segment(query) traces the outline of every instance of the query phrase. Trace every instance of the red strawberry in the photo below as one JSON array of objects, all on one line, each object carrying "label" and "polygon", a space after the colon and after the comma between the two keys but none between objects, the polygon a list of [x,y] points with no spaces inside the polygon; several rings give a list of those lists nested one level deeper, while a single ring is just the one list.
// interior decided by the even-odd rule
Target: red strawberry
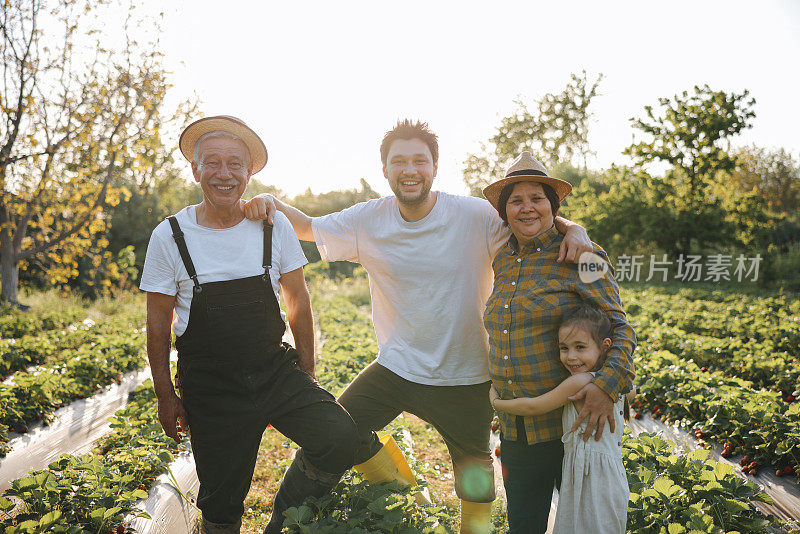
[{"label": "red strawberry", "polygon": [[501,453],[500,446],[496,447],[494,452],[495,454],[495,456],[500,457]]},{"label": "red strawberry", "polygon": [[781,470],[776,470],[775,474],[776,474],[777,477],[782,477],[783,475],[783,471]]},{"label": "red strawberry", "polygon": [[750,460],[746,457],[745,457],[740,460],[740,465],[744,467],[745,466],[750,463]]},{"label": "red strawberry", "polygon": [[124,534],[126,529],[124,524],[119,524],[116,529],[117,534]]},{"label": "red strawberry", "polygon": [[643,416],[638,412],[637,411],[634,415],[635,420],[636,419],[639,419]]}]

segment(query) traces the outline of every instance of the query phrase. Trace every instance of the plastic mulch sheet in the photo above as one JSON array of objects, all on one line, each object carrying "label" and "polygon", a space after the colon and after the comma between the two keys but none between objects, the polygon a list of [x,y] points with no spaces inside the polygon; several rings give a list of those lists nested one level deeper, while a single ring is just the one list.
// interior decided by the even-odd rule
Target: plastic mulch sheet
[{"label": "plastic mulch sheet", "polygon": [[180,454],[170,466],[170,472],[160,475],[151,489],[148,498],[140,501],[137,507],[150,515],[151,519],[139,518],[127,520],[126,524],[140,534],[187,534],[195,531],[195,525],[199,512],[195,506],[199,483],[196,473],[194,459],[190,451]]},{"label": "plastic mulch sheet", "polygon": [[149,368],[142,370],[134,371],[123,376],[121,383],[111,385],[93,397],[76,401],[56,411],[54,421],[48,426],[38,423],[32,426],[29,433],[12,438],[9,443],[11,450],[5,458],[0,459],[0,492],[10,487],[12,481],[24,476],[32,470],[44,469],[63,454],[81,455],[89,451],[96,440],[109,431],[108,418],[127,403],[129,393],[150,376]]}]

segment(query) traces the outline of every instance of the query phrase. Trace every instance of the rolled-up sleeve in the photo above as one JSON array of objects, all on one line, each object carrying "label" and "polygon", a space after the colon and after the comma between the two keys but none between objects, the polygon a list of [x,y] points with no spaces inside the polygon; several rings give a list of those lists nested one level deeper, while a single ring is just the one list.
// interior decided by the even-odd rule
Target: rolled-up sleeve
[{"label": "rolled-up sleeve", "polygon": [[176,277],[176,266],[168,248],[175,245],[165,239],[165,233],[171,240],[171,233],[165,230],[163,221],[152,233],[147,249],[139,286],[140,290],[147,292],[155,292],[173,296],[177,294],[178,288]]},{"label": "rolled-up sleeve", "polygon": [[344,210],[312,219],[312,229],[317,247],[323,260],[328,261],[337,261],[344,260],[359,262],[358,247],[358,229],[361,223],[361,214],[364,203],[359,203]]},{"label": "rolled-up sleeve", "polygon": [[[594,303],[607,313],[612,323],[612,345],[609,349],[605,363],[596,374],[593,383],[602,389],[615,402],[621,394],[627,393],[631,389],[634,376],[633,353],[636,346],[636,334],[631,326],[623,309],[619,295],[619,287],[614,277],[612,269],[608,268],[606,275],[595,281],[587,283],[582,281],[579,276],[576,280],[574,289],[583,299]],[[610,265],[608,257],[604,250],[596,246],[594,252]]]}]

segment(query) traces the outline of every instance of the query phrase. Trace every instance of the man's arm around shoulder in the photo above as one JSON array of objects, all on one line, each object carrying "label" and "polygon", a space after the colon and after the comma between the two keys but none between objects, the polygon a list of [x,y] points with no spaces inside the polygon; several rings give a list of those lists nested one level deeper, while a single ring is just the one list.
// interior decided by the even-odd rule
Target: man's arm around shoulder
[{"label": "man's arm around shoulder", "polygon": [[166,435],[180,443],[179,428],[187,429],[186,414],[181,400],[175,392],[170,373],[169,357],[171,344],[171,324],[176,300],[176,296],[152,292],[147,292],[147,350],[155,391],[158,401],[158,408],[159,420]]},{"label": "man's arm around shoulder", "polygon": [[584,227],[560,216],[554,217],[554,224],[559,233],[564,235],[557,260],[559,262],[565,260],[571,263],[578,263],[580,256],[585,252],[591,252],[593,249],[592,244]]},{"label": "man's arm around shoulder", "polygon": [[269,193],[263,193],[246,202],[242,201],[242,209],[247,218],[253,220],[268,220],[270,224],[274,224],[274,218],[276,210],[281,211],[289,220],[298,238],[305,241],[315,241],[314,235],[312,229],[312,218],[307,215],[300,210],[289,205],[279,200]]}]

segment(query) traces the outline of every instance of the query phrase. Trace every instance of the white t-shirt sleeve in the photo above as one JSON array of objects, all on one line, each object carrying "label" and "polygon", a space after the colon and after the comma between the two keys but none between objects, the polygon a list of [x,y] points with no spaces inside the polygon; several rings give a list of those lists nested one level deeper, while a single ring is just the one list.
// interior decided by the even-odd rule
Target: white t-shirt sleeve
[{"label": "white t-shirt sleeve", "polygon": [[511,234],[509,227],[504,225],[496,209],[487,201],[485,203],[485,211],[484,215],[486,224],[486,232],[487,248],[490,258],[494,259],[497,253],[507,242]]},{"label": "white t-shirt sleeve", "polygon": [[179,290],[176,279],[176,267],[174,257],[169,248],[176,246],[172,240],[171,231],[164,231],[164,221],[153,230],[148,246],[139,287],[143,291],[160,293],[175,296]]},{"label": "white t-shirt sleeve", "polygon": [[273,230],[274,234],[272,238],[277,239],[279,254],[277,265],[279,274],[284,274],[302,267],[308,263],[308,261],[303,252],[299,241],[287,217],[282,212],[277,212],[274,223]]},{"label": "white t-shirt sleeve", "polygon": [[360,203],[344,210],[312,219],[312,231],[322,259],[326,261],[337,261],[344,260],[359,262],[358,255],[358,233],[361,222],[364,203]]}]

